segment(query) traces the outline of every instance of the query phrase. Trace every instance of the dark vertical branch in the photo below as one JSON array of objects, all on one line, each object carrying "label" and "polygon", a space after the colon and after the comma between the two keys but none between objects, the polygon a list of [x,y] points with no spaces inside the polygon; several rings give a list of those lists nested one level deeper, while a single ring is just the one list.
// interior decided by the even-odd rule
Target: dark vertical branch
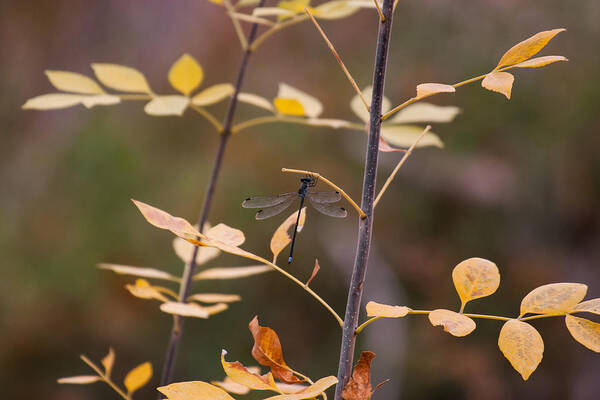
[{"label": "dark vertical branch", "polygon": [[[207,221],[213,199],[227,144],[231,135],[231,130],[238,100],[238,96],[240,92],[245,75],[249,58],[252,53],[251,45],[257,36],[258,24],[253,24],[250,29],[248,40],[248,46],[243,53],[235,84],[235,89],[231,99],[228,105],[223,124],[223,128],[220,134],[220,139],[210,179],[205,194],[201,212],[198,222],[199,229],[201,230]],[[175,316],[170,338],[167,349],[160,385],[163,386],[168,384],[172,381],[176,356],[183,330],[184,318],[179,316]],[[179,299],[180,302],[185,302],[189,294],[193,277],[194,270],[196,266],[196,258],[199,247],[195,247],[191,260],[185,267],[180,288]],[[266,0],[261,0],[256,7],[262,7]],[[161,394],[158,399],[162,398]]]},{"label": "dark vertical branch", "polygon": [[366,213],[366,218],[359,220],[359,226],[357,248],[348,296],[343,329],[338,372],[338,383],[336,387],[335,400],[340,400],[342,392],[351,374],[356,335],[355,331],[357,327],[361,298],[363,290],[372,235],[373,215],[379,147],[382,105],[387,61],[393,14],[393,0],[384,0],[382,9],[385,21],[380,21],[375,61],[373,81],[373,89],[370,114],[369,132],[364,172],[361,209]]}]

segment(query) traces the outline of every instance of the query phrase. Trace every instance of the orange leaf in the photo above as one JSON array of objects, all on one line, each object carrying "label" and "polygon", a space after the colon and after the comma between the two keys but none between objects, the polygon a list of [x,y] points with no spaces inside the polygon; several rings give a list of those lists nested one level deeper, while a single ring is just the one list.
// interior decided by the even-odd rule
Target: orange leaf
[{"label": "orange leaf", "polygon": [[127,393],[130,394],[148,383],[152,376],[153,372],[152,365],[148,362],[144,362],[146,363],[141,364],[130,371],[127,374],[124,381],[124,384],[127,389]]},{"label": "orange leaf", "polygon": [[277,392],[279,392],[274,380],[272,373],[270,373],[263,375],[259,375],[251,372],[239,362],[227,362],[224,357],[227,353],[227,350],[222,350],[221,361],[225,372],[230,379],[234,382],[240,384],[253,390],[271,390]]},{"label": "orange leaf", "polygon": [[420,99],[422,98],[431,96],[440,93],[452,93],[456,91],[454,87],[450,85],[437,83],[426,83],[422,84],[419,84],[416,89],[417,93],[416,98]]},{"label": "orange leaf", "polygon": [[355,366],[351,377],[345,387],[342,393],[342,399],[347,400],[370,400],[372,393],[372,389],[370,379],[371,360],[375,357],[374,353],[367,351],[361,353],[360,359]]},{"label": "orange leaf", "polygon": [[540,32],[525,40],[515,45],[504,54],[495,69],[496,70],[502,67],[512,65],[528,59],[537,53],[557,34],[566,30],[561,28],[562,29],[556,29]]},{"label": "orange leaf", "polygon": [[512,74],[505,72],[491,72],[483,79],[482,83],[482,87],[486,88],[486,89],[500,93],[504,95],[510,100],[512,87],[514,81],[514,77]]},{"label": "orange leaf", "polygon": [[372,317],[396,318],[400,318],[406,316],[411,309],[405,306],[394,306],[383,304],[377,303],[373,301],[369,301],[366,306],[367,316]]},{"label": "orange leaf", "polygon": [[510,362],[514,369],[518,371],[522,376],[523,380],[527,380],[542,360],[544,345],[542,338],[535,328],[529,324],[516,319],[511,319],[504,324],[500,332],[498,342],[499,347],[503,354]]},{"label": "orange leaf", "polygon": [[536,68],[544,66],[555,62],[564,61],[568,61],[567,57],[561,56],[542,56],[544,57],[539,57],[521,62],[512,66],[518,68]]},{"label": "orange leaf", "polygon": [[[289,229],[295,225],[297,218],[299,212],[296,211],[288,217],[276,230],[271,240],[270,247],[271,250],[275,259],[286,246],[291,242],[291,238],[288,233]],[[304,225],[306,216],[306,206],[301,211],[300,218],[298,222],[298,231],[301,231]]]},{"label": "orange leaf", "polygon": [[315,265],[313,269],[312,273],[310,277],[306,283],[307,288],[309,285],[315,277],[320,269],[319,262],[318,264],[318,259],[315,259]]},{"label": "orange leaf", "polygon": [[285,363],[282,352],[282,348],[278,337],[274,330],[270,328],[260,326],[256,316],[249,324],[249,328],[253,336],[255,342],[252,351],[252,355],[259,364],[270,367],[274,377],[286,383],[297,383],[302,381],[293,374],[293,370]]},{"label": "orange leaf", "polygon": [[149,223],[159,228],[168,230],[178,236],[182,236],[205,237],[185,219],[178,217],[174,217],[166,212],[139,201],[131,199],[144,217]]}]

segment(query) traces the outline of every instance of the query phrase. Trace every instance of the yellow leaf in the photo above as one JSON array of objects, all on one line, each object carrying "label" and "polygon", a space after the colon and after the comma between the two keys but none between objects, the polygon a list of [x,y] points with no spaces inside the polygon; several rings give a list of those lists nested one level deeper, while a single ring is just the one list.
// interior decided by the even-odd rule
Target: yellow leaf
[{"label": "yellow leaf", "polygon": [[130,371],[126,376],[124,382],[125,386],[127,390],[128,394],[130,394],[148,383],[151,378],[153,373],[152,366],[149,362],[144,362],[146,363],[141,364]]},{"label": "yellow leaf", "polygon": [[263,97],[254,94],[248,93],[238,93],[238,99],[240,102],[244,102],[269,111],[274,112],[274,108],[270,101]]},{"label": "yellow leaf", "polygon": [[219,280],[243,278],[267,272],[272,270],[271,266],[263,265],[256,265],[258,266],[236,267],[214,268],[206,269],[194,275],[194,280]]},{"label": "yellow leaf", "polygon": [[519,372],[524,380],[527,380],[542,360],[544,345],[542,338],[535,328],[529,324],[515,319],[511,319],[504,324],[499,335],[498,346],[515,370]]},{"label": "yellow leaf", "polygon": [[481,258],[471,258],[461,262],[453,269],[452,276],[453,282],[459,296],[463,305],[474,299],[488,296],[492,294],[498,289],[500,282],[500,276],[499,271],[495,263]]},{"label": "yellow leaf", "polygon": [[175,383],[165,386],[159,387],[156,389],[166,396],[170,400],[236,400],[221,389],[208,383],[200,381],[190,381],[188,382],[183,382]]},{"label": "yellow leaf", "polygon": [[476,327],[475,322],[470,318],[464,315],[449,310],[441,309],[437,309],[428,314],[429,320],[433,326],[443,326],[445,332],[447,332],[456,337],[462,337],[471,333]]},{"label": "yellow leaf", "polygon": [[587,285],[576,283],[555,283],[541,286],[535,289],[525,296],[521,302],[520,311],[521,315],[528,313],[544,314],[551,313],[560,313],[569,311],[579,303],[585,297],[587,290]]},{"label": "yellow leaf", "polygon": [[160,305],[160,310],[166,313],[187,317],[201,318],[205,319],[209,318],[210,314],[205,308],[198,305],[194,303],[184,303],[167,301]]},{"label": "yellow leaf", "polygon": [[103,94],[104,92],[100,86],[92,79],[84,75],[76,73],[64,71],[54,71],[48,70],[44,72],[53,86],[58,89],[63,91],[76,93],[89,94]]},{"label": "yellow leaf", "polygon": [[[381,137],[386,141],[396,146],[404,148],[410,147],[423,132],[423,128],[418,126],[408,125],[394,125],[384,124],[381,129]],[[429,131],[422,138],[416,147],[434,147],[443,148],[444,144],[437,134]]]},{"label": "yellow leaf", "polygon": [[206,293],[199,293],[190,296],[186,299],[189,301],[197,301],[210,304],[213,303],[218,303],[222,302],[223,303],[236,302],[241,300],[241,297],[239,295],[231,294]]},{"label": "yellow leaf", "polygon": [[175,89],[187,96],[200,85],[203,79],[203,69],[193,57],[188,54],[183,54],[173,65],[170,69],[168,75],[168,80]]},{"label": "yellow leaf", "polygon": [[296,12],[276,7],[262,7],[253,9],[252,15],[258,17],[274,16],[283,17],[288,17],[292,16],[296,14]]},{"label": "yellow leaf", "polygon": [[303,114],[292,114],[295,115],[305,115],[312,118],[318,117],[323,112],[323,107],[320,101],[314,97],[306,93],[284,83],[280,83],[278,92],[276,97],[282,99],[292,99],[297,100],[297,102],[301,104],[303,110]]},{"label": "yellow leaf", "polygon": [[595,298],[597,299],[593,299],[582,302],[573,307],[574,308],[570,311],[573,312],[587,312],[595,314],[600,315],[600,298]]},{"label": "yellow leaf", "polygon": [[559,56],[542,56],[544,57],[539,57],[527,60],[514,65],[511,67],[522,68],[536,68],[544,66],[555,62],[564,61],[568,61],[567,57]]},{"label": "yellow leaf", "polygon": [[373,301],[367,302],[366,308],[367,316],[372,317],[397,318],[406,316],[411,309],[405,306],[394,306],[383,304],[377,303]]},{"label": "yellow leaf", "polygon": [[227,350],[222,350],[221,361],[223,368],[228,377],[234,382],[242,385],[254,390],[269,390],[279,392],[274,380],[272,373],[269,373],[262,376],[251,372],[247,369],[239,362],[227,362],[224,357],[227,353]]},{"label": "yellow leaf", "polygon": [[290,1],[279,1],[277,5],[278,8],[291,11],[295,13],[298,13],[303,12],[304,9],[310,4],[310,0],[292,0]]},{"label": "yellow leaf", "polygon": [[214,315],[222,312],[228,309],[229,307],[227,304],[223,303],[218,303],[209,306],[205,306],[203,307],[209,314],[210,315]]},{"label": "yellow leaf", "polygon": [[206,232],[206,236],[211,239],[217,240],[231,246],[238,246],[244,243],[245,239],[244,233],[240,230],[230,227],[222,223],[221,223],[211,228]]},{"label": "yellow leaf", "polygon": [[525,40],[515,45],[504,54],[495,69],[496,70],[502,67],[512,65],[528,59],[537,53],[557,34],[566,30],[561,28],[562,29],[556,29],[540,32]]},{"label": "yellow leaf", "polygon": [[[314,8],[314,16],[318,18],[328,20],[339,19],[347,17],[355,13],[362,8],[356,2],[352,2],[345,0],[340,1],[331,1],[321,4]],[[368,5],[373,6],[373,3]]]},{"label": "yellow leaf", "polygon": [[445,123],[453,121],[456,116],[461,112],[460,108],[451,106],[439,106],[424,102],[420,102],[408,106],[397,113],[390,121],[391,122],[400,124],[413,123]]},{"label": "yellow leaf", "polygon": [[[295,225],[298,214],[296,210],[277,228],[272,237],[270,244],[270,248],[272,252],[275,260],[280,253],[291,241],[290,235],[288,233],[291,227]],[[298,232],[300,232],[305,224],[306,212],[306,207],[303,207],[300,214],[300,218],[298,224]]]},{"label": "yellow leaf", "polygon": [[111,373],[113,368],[115,359],[115,355],[114,351],[111,346],[108,353],[101,361],[101,362],[104,368],[106,377],[110,378]]},{"label": "yellow leaf", "polygon": [[83,96],[81,102],[87,109],[100,105],[112,105],[120,103],[121,101],[119,97],[113,95],[104,94],[100,95],[93,95]]},{"label": "yellow leaf", "polygon": [[56,381],[60,384],[88,384],[97,382],[102,380],[99,376],[89,375],[84,375],[80,376],[77,376],[60,378]]},{"label": "yellow leaf", "polygon": [[67,108],[79,104],[83,100],[84,96],[74,94],[53,93],[41,95],[30,99],[21,107],[24,109],[32,109],[41,110],[58,109]]},{"label": "yellow leaf", "polygon": [[514,77],[512,74],[505,72],[490,72],[482,81],[482,87],[486,88],[486,89],[500,93],[506,96],[507,99],[510,99],[511,95],[512,86],[514,81]]},{"label": "yellow leaf", "polygon": [[337,378],[333,376],[322,378],[317,381],[305,389],[297,393],[293,394],[287,394],[270,397],[264,400],[298,400],[311,399],[318,396],[330,387],[334,385],[338,382]]},{"label": "yellow leaf", "polygon": [[192,104],[199,106],[206,106],[218,103],[219,102],[230,96],[234,93],[234,87],[229,83],[224,83],[211,86],[197,94],[192,98]]},{"label": "yellow leaf", "polygon": [[188,97],[177,95],[168,95],[164,96],[157,96],[145,105],[144,110],[147,114],[157,116],[182,116],[190,101]]},{"label": "yellow leaf", "polygon": [[213,259],[219,256],[221,252],[219,249],[212,247],[201,247],[195,246],[181,238],[177,237],[173,241],[173,247],[175,252],[180,259],[187,264],[189,264],[192,258],[195,249],[197,249],[196,256],[196,265],[200,265],[204,264]]},{"label": "yellow leaf", "polygon": [[278,112],[284,115],[301,116],[305,116],[305,111],[302,105],[299,101],[295,99],[283,98],[278,98],[273,99],[273,103]]},{"label": "yellow leaf", "polygon": [[324,126],[329,127],[334,129],[338,129],[352,126],[352,123],[348,121],[336,119],[325,119],[311,118],[306,121],[309,125],[314,126]]},{"label": "yellow leaf", "polygon": [[568,329],[574,339],[589,349],[595,352],[600,352],[600,324],[586,319],[577,317],[570,315],[566,315],[565,321]]},{"label": "yellow leaf", "polygon": [[178,217],[174,217],[166,212],[139,201],[131,199],[144,217],[150,224],[161,229],[166,229],[179,236],[184,236],[205,237],[185,219]]},{"label": "yellow leaf", "polygon": [[128,284],[124,286],[130,293],[136,297],[144,299],[156,299],[162,301],[167,301],[168,299],[164,296],[154,287],[149,284],[149,282],[143,279],[137,279],[134,285]]},{"label": "yellow leaf", "polygon": [[167,272],[152,268],[147,268],[105,263],[98,264],[99,268],[112,271],[118,274],[126,275],[130,275],[148,278],[156,279],[173,280],[177,280],[177,278]]},{"label": "yellow leaf", "polygon": [[125,66],[113,64],[102,64],[94,63],[92,67],[99,81],[106,86],[113,89],[126,92],[145,93],[151,93],[151,90],[143,74],[138,70]]},{"label": "yellow leaf", "polygon": [[[370,115],[361,99],[357,94],[352,98],[350,105],[351,110],[355,113],[355,115],[359,118],[364,122],[369,122]],[[372,86],[368,86],[361,91],[368,104],[370,105],[372,98]],[[385,113],[390,110],[391,106],[390,100],[384,97],[382,101],[382,113]]]},{"label": "yellow leaf", "polygon": [[450,85],[437,83],[425,83],[417,85],[416,89],[417,95],[416,93],[416,98],[420,99],[434,95],[440,93],[452,93],[456,91],[454,87]]}]

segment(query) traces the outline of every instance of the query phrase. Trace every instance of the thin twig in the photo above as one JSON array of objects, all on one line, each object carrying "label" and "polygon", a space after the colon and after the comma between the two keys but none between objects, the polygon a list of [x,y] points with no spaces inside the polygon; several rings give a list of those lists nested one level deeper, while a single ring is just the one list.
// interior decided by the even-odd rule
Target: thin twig
[{"label": "thin twig", "polygon": [[268,30],[264,32],[254,41],[250,44],[249,49],[254,52],[262,43],[272,35],[277,32],[285,28],[303,21],[309,18],[305,15],[300,14],[288,20],[276,24]]},{"label": "thin twig", "polygon": [[244,51],[248,48],[248,43],[244,34],[241,26],[237,18],[233,15],[235,11],[229,0],[223,0],[223,3],[228,12],[227,13],[231,19],[235,31],[240,43],[242,50]]},{"label": "thin twig", "polygon": [[[380,19],[381,22],[385,22],[385,17],[382,12],[378,2],[377,0],[373,0],[373,2],[375,5],[377,11],[379,15]],[[394,7],[395,9],[395,4]]]},{"label": "thin twig", "polygon": [[[363,95],[356,82],[346,67],[338,53],[329,39],[308,8],[305,8],[305,12],[311,20],[323,38],[345,74],[347,78],[361,99],[366,108],[367,112],[370,112],[370,107]],[[378,6],[379,12],[383,21],[385,20],[381,11]],[[377,4],[377,0],[374,0],[375,4]]]},{"label": "thin twig", "polygon": [[428,125],[404,154],[402,158],[396,166],[393,171],[388,178],[381,189],[374,202],[373,207],[376,207],[380,199],[385,192],[388,187],[395,177],[397,173],[402,166],[406,161],[411,154],[413,150],[418,144],[423,137],[428,133],[432,126]]},{"label": "thin twig", "polygon": [[311,171],[294,169],[282,168],[282,172],[294,173],[299,174],[310,175],[316,177],[320,181],[325,183],[340,193],[352,206],[359,214],[362,219],[366,218],[366,214],[363,211],[354,201],[349,195],[338,186],[320,174],[316,172]]},{"label": "thin twig", "polygon": [[91,368],[95,371],[102,380],[106,383],[125,400],[131,400],[131,397],[127,394],[115,384],[108,378],[106,376],[97,366],[84,355],[80,355],[80,358]]},{"label": "thin twig", "polygon": [[217,131],[218,133],[222,133],[223,129],[223,128],[221,124],[212,114],[202,107],[191,104],[190,103],[190,108],[191,108],[209,121]]}]

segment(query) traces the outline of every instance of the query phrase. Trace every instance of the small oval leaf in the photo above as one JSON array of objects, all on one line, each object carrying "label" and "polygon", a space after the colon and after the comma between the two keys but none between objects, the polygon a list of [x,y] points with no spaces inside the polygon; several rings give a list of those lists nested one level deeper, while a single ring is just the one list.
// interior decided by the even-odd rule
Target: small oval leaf
[{"label": "small oval leaf", "polygon": [[175,383],[165,386],[159,387],[156,389],[166,396],[170,400],[236,400],[222,389],[208,383],[200,381],[190,381],[188,382],[183,382]]},{"label": "small oval leaf", "polygon": [[284,115],[299,116],[304,116],[305,112],[304,108],[298,100],[290,98],[283,98],[277,97],[272,101],[275,107],[279,113]]},{"label": "small oval leaf", "polygon": [[80,376],[76,376],[60,378],[56,381],[60,384],[88,384],[97,382],[102,380],[99,376],[89,375],[84,375]]},{"label": "small oval leaf", "polygon": [[490,72],[482,81],[482,87],[483,87],[491,91],[497,92],[503,94],[509,100],[511,96],[512,86],[514,81],[514,77],[512,74],[505,72]]},{"label": "small oval leaf", "polygon": [[186,96],[190,96],[188,95],[199,86],[203,79],[203,69],[193,57],[186,53],[179,58],[171,67],[168,74],[168,80],[174,88]]},{"label": "small oval leaf", "polygon": [[488,296],[492,294],[498,289],[500,282],[500,276],[499,271],[495,263],[485,259],[475,257],[463,261],[454,268],[452,274],[453,283],[461,300],[462,304],[466,304],[470,300]]},{"label": "small oval leaf", "polygon": [[595,298],[597,299],[593,299],[582,302],[573,307],[572,311],[570,312],[587,312],[595,314],[600,315],[600,298]]},{"label": "small oval leaf", "polygon": [[577,317],[570,315],[566,315],[565,322],[568,329],[574,339],[589,349],[595,352],[600,352],[600,324],[586,319]]},{"label": "small oval leaf", "polygon": [[85,96],[73,94],[51,93],[37,96],[26,101],[26,103],[21,107],[24,109],[46,110],[53,109],[59,109],[71,107],[81,103]]},{"label": "small oval leaf", "polygon": [[550,40],[559,33],[566,30],[561,28],[562,29],[556,29],[540,32],[525,40],[515,45],[504,54],[495,69],[515,64],[528,59],[540,51],[544,47],[545,47]]},{"label": "small oval leaf", "polygon": [[76,93],[87,94],[103,94],[104,92],[100,86],[92,79],[82,74],[65,71],[56,71],[48,70],[44,72],[53,86],[59,90]]},{"label": "small oval leaf", "polygon": [[528,313],[542,314],[568,312],[580,302],[585,297],[587,290],[587,286],[579,283],[555,283],[541,286],[535,289],[525,296],[521,303],[520,311],[521,315]]},{"label": "small oval leaf", "polygon": [[194,280],[215,280],[238,279],[264,273],[272,270],[271,266],[263,265],[259,265],[255,266],[235,267],[213,268],[204,270],[194,275]]},{"label": "small oval leaf", "polygon": [[168,301],[160,305],[160,310],[166,313],[187,317],[191,317],[207,319],[210,315],[209,311],[202,307],[194,303],[190,303],[170,302]]},{"label": "small oval leaf", "polygon": [[475,322],[470,318],[464,315],[449,310],[441,309],[436,309],[429,313],[428,318],[433,326],[443,326],[444,331],[449,333],[454,336],[461,337],[468,335],[476,328]]},{"label": "small oval leaf", "polygon": [[397,318],[403,317],[407,315],[411,309],[405,306],[395,306],[377,303],[373,301],[369,301],[366,306],[367,316],[372,317]]},{"label": "small oval leaf", "polygon": [[[411,146],[423,132],[423,128],[418,126],[408,125],[391,125],[387,124],[381,127],[381,137],[387,142],[395,146],[403,148],[407,148]],[[416,147],[420,148],[425,147],[432,147],[443,148],[444,144],[437,134],[429,131],[420,140]],[[380,142],[380,150],[383,150]]]},{"label": "small oval leaf", "polygon": [[456,116],[461,112],[460,108],[452,106],[439,106],[424,102],[420,102],[408,106],[398,112],[390,121],[391,122],[400,124],[415,123],[445,123],[453,121]]},{"label": "small oval leaf", "polygon": [[517,68],[536,68],[544,66],[555,62],[564,61],[568,61],[567,57],[559,56],[542,56],[544,57],[539,57],[525,61],[519,63],[511,66]]},{"label": "small oval leaf", "polygon": [[178,95],[168,95],[164,96],[157,96],[145,105],[144,110],[147,114],[155,116],[182,116],[189,104],[189,98]]},{"label": "small oval leaf", "polygon": [[149,362],[144,362],[146,363],[141,364],[130,371],[126,376],[124,382],[125,386],[127,390],[128,394],[130,394],[147,384],[151,378],[153,373],[152,366]]},{"label": "small oval leaf", "polygon": [[219,102],[230,96],[234,93],[234,87],[229,83],[224,83],[220,84],[217,84],[207,88],[196,95],[192,99],[192,104],[199,106],[206,106],[218,103]]},{"label": "small oval leaf", "polygon": [[416,88],[416,98],[420,99],[434,95],[440,93],[452,93],[457,90],[451,85],[436,83],[425,83],[423,84],[419,84]]},{"label": "small oval leaf", "polygon": [[504,324],[501,330],[498,341],[498,345],[503,354],[509,361],[515,370],[519,372],[524,380],[527,380],[542,360],[544,348],[544,344],[542,338],[535,328],[529,324],[515,319],[511,319]]},{"label": "small oval leaf", "polygon": [[111,64],[103,64],[95,63],[91,66],[99,81],[106,86],[113,89],[126,92],[145,93],[151,93],[151,90],[143,74],[139,71],[133,68],[121,65]]}]

